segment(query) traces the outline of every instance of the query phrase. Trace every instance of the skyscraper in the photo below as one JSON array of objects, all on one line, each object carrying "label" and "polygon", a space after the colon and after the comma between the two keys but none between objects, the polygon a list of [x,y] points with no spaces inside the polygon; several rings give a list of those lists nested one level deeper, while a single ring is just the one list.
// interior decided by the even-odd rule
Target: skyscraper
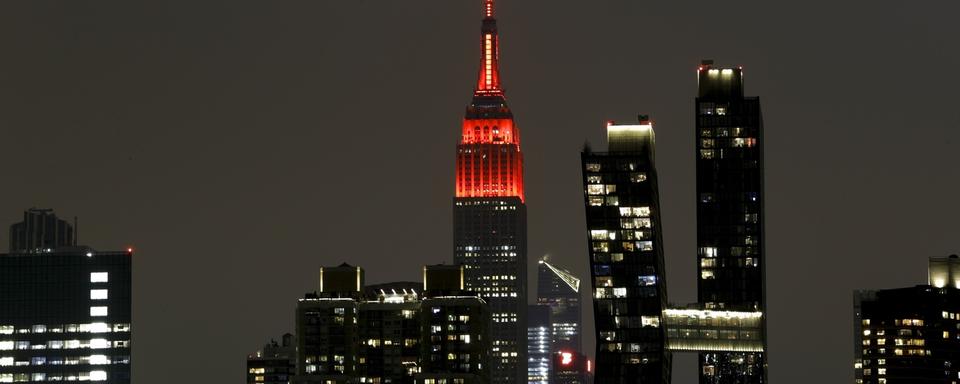
[{"label": "skyscraper", "polygon": [[[744,97],[742,69],[738,68],[714,68],[711,61],[704,61],[698,71],[699,90],[695,105],[696,121],[696,153],[698,281],[698,301],[702,309],[708,310],[765,312],[765,279],[763,213],[763,128],[759,97]],[[699,358],[701,383],[766,383],[766,363],[763,352],[701,352]],[[766,351],[766,339],[763,331],[763,350]],[[765,330],[765,315],[761,320]]]},{"label": "skyscraper", "polygon": [[537,298],[538,304],[550,308],[550,327],[552,351],[582,352],[581,341],[581,318],[582,313],[580,303],[580,279],[565,269],[552,265],[544,258],[538,262],[538,289]]},{"label": "skyscraper", "polygon": [[629,125],[607,124],[609,152],[593,152],[587,147],[582,154],[582,168],[592,283],[597,344],[595,378],[597,383],[670,383],[672,355],[667,349],[662,317],[667,301],[660,221],[660,212],[656,170],[654,160],[654,136],[652,124],[646,116],[641,116],[639,124]]},{"label": "skyscraper", "polygon": [[546,305],[529,305],[527,313],[528,317],[527,332],[528,346],[527,350],[528,354],[528,384],[547,384],[549,379],[550,371],[550,362],[552,358],[551,315],[550,307]]},{"label": "skyscraper", "polygon": [[519,384],[527,381],[526,362],[526,319],[527,297],[526,274],[526,209],[524,201],[523,162],[518,131],[500,85],[499,62],[499,42],[493,0],[484,0],[480,43],[481,63],[476,88],[462,123],[462,136],[457,148],[456,173],[456,187],[454,203],[454,262],[465,267],[465,289],[478,293],[489,305],[492,314],[491,382],[497,384]]},{"label": "skyscraper", "polygon": [[855,382],[859,384],[954,383],[960,381],[960,258],[955,255],[946,258],[930,258],[928,285],[873,291],[857,291],[854,295],[854,336]]},{"label": "skyscraper", "polygon": [[[132,251],[103,252],[73,244],[68,225],[48,210],[29,210],[25,215],[25,222],[12,225],[11,233],[28,240],[9,254],[0,254],[0,382],[88,381],[112,383],[130,383],[131,341],[131,289]],[[11,244],[19,242],[12,239]]]}]

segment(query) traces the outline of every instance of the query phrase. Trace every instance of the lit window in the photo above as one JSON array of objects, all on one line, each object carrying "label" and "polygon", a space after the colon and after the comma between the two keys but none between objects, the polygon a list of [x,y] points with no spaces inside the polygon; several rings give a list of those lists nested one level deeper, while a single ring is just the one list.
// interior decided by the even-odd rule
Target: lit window
[{"label": "lit window", "polygon": [[107,375],[106,371],[91,371],[90,374],[90,381],[106,381],[107,379]]},{"label": "lit window", "polygon": [[93,300],[104,300],[108,299],[108,290],[106,289],[94,289],[90,290],[90,299]]},{"label": "lit window", "polygon": [[106,365],[110,364],[110,361],[108,357],[104,355],[92,355],[90,356],[89,357],[89,364],[94,365]]},{"label": "lit window", "polygon": [[90,307],[90,316],[97,317],[107,316],[108,314],[108,307],[104,306],[98,306],[94,307]]},{"label": "lit window", "polygon": [[647,180],[647,176],[646,173],[642,173],[642,172],[638,173],[636,172],[630,174],[630,181],[634,183],[638,183]]},{"label": "lit window", "polygon": [[108,272],[92,272],[90,275],[90,282],[93,283],[108,282],[109,280]]},{"label": "lit window", "polygon": [[700,152],[700,158],[703,159],[713,159],[714,157],[714,150],[701,149]]},{"label": "lit window", "polygon": [[660,318],[657,316],[641,316],[641,323],[642,327],[660,327]]},{"label": "lit window", "polygon": [[599,172],[602,166],[598,163],[588,163],[585,165],[585,169],[590,172]]},{"label": "lit window", "polygon": [[613,296],[616,298],[623,298],[627,297],[627,289],[624,287],[615,287],[617,288],[613,288]]},{"label": "lit window", "polygon": [[110,343],[108,340],[104,339],[91,339],[89,345],[91,349],[101,349],[110,348]]}]

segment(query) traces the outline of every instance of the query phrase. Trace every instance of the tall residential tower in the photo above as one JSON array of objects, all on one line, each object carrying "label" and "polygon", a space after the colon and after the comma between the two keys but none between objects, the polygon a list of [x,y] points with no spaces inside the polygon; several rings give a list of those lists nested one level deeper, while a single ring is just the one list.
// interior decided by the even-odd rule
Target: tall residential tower
[{"label": "tall residential tower", "polygon": [[493,0],[484,0],[480,43],[481,63],[476,87],[462,124],[462,137],[457,147],[456,182],[454,205],[454,263],[464,265],[466,289],[480,294],[490,307],[492,342],[490,354],[491,382],[495,384],[520,384],[527,380],[526,364],[527,334],[525,313],[527,308],[526,209],[524,202],[523,163],[518,131],[500,85],[498,36]]},{"label": "tall residential tower", "polygon": [[[744,97],[743,74],[741,68],[714,68],[711,61],[705,61],[698,71],[699,92],[696,101],[696,157],[698,280],[698,301],[702,310],[739,311],[765,314],[765,280],[763,214],[763,171],[762,118],[759,97]],[[763,352],[701,352],[700,357],[700,383],[766,383],[766,363]],[[765,328],[765,316],[761,316],[761,328]],[[761,335],[764,352],[766,346],[765,335]]]},{"label": "tall residential tower", "polygon": [[650,383],[666,384],[670,382],[672,354],[667,350],[666,333],[661,325],[667,302],[656,169],[654,163],[654,136],[652,124],[646,116],[640,116],[640,124],[624,125],[608,123],[608,152],[593,152],[587,147],[582,154],[582,169],[592,282],[597,346],[595,381],[603,384]]}]

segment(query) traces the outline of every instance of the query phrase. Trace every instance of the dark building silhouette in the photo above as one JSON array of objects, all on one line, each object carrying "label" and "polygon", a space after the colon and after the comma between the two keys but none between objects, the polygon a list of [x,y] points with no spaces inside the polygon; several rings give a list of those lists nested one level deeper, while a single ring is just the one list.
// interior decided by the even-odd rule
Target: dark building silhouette
[{"label": "dark building silhouette", "polygon": [[329,384],[356,383],[480,384],[489,381],[489,311],[485,302],[475,294],[463,290],[463,272],[461,266],[444,265],[424,267],[422,283],[402,282],[364,286],[363,268],[341,263],[338,267],[322,267],[320,275],[320,291],[309,294],[299,300],[296,312],[297,338],[293,383],[318,383]]},{"label": "dark building silhouette", "polygon": [[528,349],[527,347],[528,361],[528,384],[547,384],[550,378],[550,364],[552,357],[552,335],[551,308],[546,305],[530,305],[527,312],[528,318],[527,331]]},{"label": "dark building silhouette", "polygon": [[[698,301],[702,309],[728,311],[751,311],[765,313],[765,281],[763,211],[763,128],[759,97],[744,97],[742,69],[738,68],[714,68],[711,61],[705,61],[698,71],[699,92],[696,101],[696,154],[698,277]],[[766,383],[766,363],[763,352],[703,352],[699,355],[701,383]],[[761,335],[765,352],[766,348],[765,335]],[[761,321],[765,330],[765,316]]]},{"label": "dark building silhouette", "polygon": [[25,216],[25,222],[12,225],[11,232],[22,236],[18,251],[0,255],[0,382],[88,381],[112,383],[130,383],[131,341],[131,284],[132,250],[113,252],[97,251],[89,247],[74,246],[69,228],[50,211],[29,210]]},{"label": "dark building silhouette", "polygon": [[10,226],[9,252],[14,253],[23,253],[40,252],[64,247],[77,246],[75,228],[65,220],[57,218],[52,209],[43,209],[31,208],[24,212],[24,218],[22,222]]},{"label": "dark building silhouette", "polygon": [[526,327],[527,289],[526,282],[527,260],[526,208],[524,198],[523,165],[519,132],[500,86],[499,61],[499,41],[493,0],[484,0],[480,45],[481,63],[476,87],[462,124],[462,136],[457,148],[455,197],[454,202],[454,263],[465,266],[465,289],[478,293],[489,304],[492,315],[491,331],[493,340],[490,352],[492,373],[491,382],[495,384],[521,384],[527,380],[526,365]]},{"label": "dark building silhouette", "polygon": [[550,308],[551,316],[551,347],[554,352],[562,350],[582,353],[581,338],[582,329],[581,324],[582,312],[580,302],[580,279],[575,276],[567,270],[551,264],[545,258],[538,261],[538,284],[537,303]]},{"label": "dark building silhouette", "polygon": [[586,148],[582,155],[582,168],[590,260],[597,344],[595,380],[602,383],[669,383],[672,357],[666,346],[666,335],[662,323],[662,314],[667,304],[656,168],[654,161],[654,129],[646,116],[641,116],[639,124],[629,125],[607,124],[609,152],[593,152]]},{"label": "dark building silhouette", "polygon": [[296,350],[295,339],[292,334],[287,333],[282,336],[279,344],[275,339],[266,344],[262,349],[247,357],[247,378],[246,382],[249,384],[288,384],[295,374]]},{"label": "dark building silhouette", "polygon": [[855,382],[859,384],[952,383],[960,382],[960,258],[954,255],[948,258],[931,258],[928,284],[905,288],[870,291],[857,291],[854,295],[854,318]]}]

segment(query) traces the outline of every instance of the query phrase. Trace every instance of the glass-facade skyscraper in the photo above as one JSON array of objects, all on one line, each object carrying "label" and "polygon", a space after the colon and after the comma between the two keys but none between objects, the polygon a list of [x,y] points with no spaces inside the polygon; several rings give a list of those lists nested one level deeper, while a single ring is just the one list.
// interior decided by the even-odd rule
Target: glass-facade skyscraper
[{"label": "glass-facade skyscraper", "polygon": [[[763,127],[759,97],[744,97],[742,69],[738,68],[714,68],[711,61],[705,61],[698,71],[699,92],[696,101],[696,170],[698,281],[698,303],[705,310],[760,312],[765,314],[765,279],[763,213]],[[763,352],[700,352],[700,383],[766,383],[766,363]],[[765,352],[766,348],[765,335],[761,335]]]},{"label": "glass-facade skyscraper", "polygon": [[641,116],[639,124],[623,125],[608,123],[608,152],[594,152],[587,147],[582,154],[582,169],[591,271],[597,345],[595,379],[599,383],[670,383],[672,355],[667,348],[662,318],[667,302],[656,169],[654,161],[654,134],[652,125],[646,116]]},{"label": "glass-facade skyscraper", "polygon": [[491,382],[495,384],[519,384],[527,381],[527,329],[526,325],[527,293],[526,276],[527,272],[526,213],[523,178],[523,160],[520,148],[520,137],[500,84],[498,36],[493,0],[484,0],[480,43],[481,63],[476,87],[462,123],[462,137],[457,147],[454,210],[454,262],[464,267],[466,289],[478,293],[489,305],[492,321],[490,325],[492,341],[490,354]]}]

